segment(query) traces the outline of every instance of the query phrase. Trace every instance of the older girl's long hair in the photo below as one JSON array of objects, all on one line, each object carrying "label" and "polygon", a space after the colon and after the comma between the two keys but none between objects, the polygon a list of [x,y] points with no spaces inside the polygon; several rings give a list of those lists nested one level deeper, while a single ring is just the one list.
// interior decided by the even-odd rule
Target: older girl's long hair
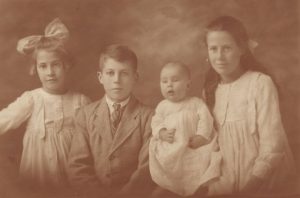
[{"label": "older girl's long hair", "polygon": [[[235,18],[230,16],[221,16],[212,21],[206,28],[205,41],[204,41],[207,47],[207,34],[212,31],[225,31],[231,35],[237,44],[244,52],[240,59],[240,66],[246,71],[251,70],[255,71],[259,71],[266,74],[266,71],[258,62],[253,55],[249,48],[249,38],[246,29],[242,23],[242,22]],[[211,66],[205,78],[204,87],[204,92],[206,100],[211,112],[215,104],[215,92],[218,84],[220,80],[220,77],[214,69]]]}]

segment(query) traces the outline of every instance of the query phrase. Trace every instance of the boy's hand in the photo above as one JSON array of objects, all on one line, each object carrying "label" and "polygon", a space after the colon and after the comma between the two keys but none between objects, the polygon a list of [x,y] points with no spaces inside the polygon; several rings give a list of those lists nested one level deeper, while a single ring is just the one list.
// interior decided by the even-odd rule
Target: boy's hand
[{"label": "boy's hand", "polygon": [[190,137],[188,146],[193,149],[199,148],[199,147],[204,145],[210,142],[207,139],[200,135],[195,135],[191,137]]},{"label": "boy's hand", "polygon": [[169,130],[165,128],[164,128],[160,130],[159,133],[159,139],[163,141],[165,141],[171,144],[174,142],[175,129],[169,129]]}]

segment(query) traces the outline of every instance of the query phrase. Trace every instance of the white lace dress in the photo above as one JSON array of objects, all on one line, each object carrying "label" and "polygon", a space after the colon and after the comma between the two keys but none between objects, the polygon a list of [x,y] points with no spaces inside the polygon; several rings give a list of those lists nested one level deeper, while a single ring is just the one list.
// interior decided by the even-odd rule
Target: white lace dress
[{"label": "white lace dress", "polygon": [[0,134],[2,134],[21,125],[23,122],[27,121],[26,131],[23,140],[23,149],[20,167],[20,176],[27,181],[44,186],[61,186],[66,184],[67,179],[66,175],[67,159],[72,137],[74,132],[73,118],[76,112],[80,107],[89,103],[89,99],[80,93],[68,92],[63,95],[52,95],[40,88],[34,90],[25,92],[15,101],[6,108],[0,111]]},{"label": "white lace dress", "polygon": [[209,194],[213,195],[220,194],[229,194],[239,192],[246,184],[252,175],[256,176],[260,178],[265,178],[265,182],[262,187],[269,189],[275,185],[276,181],[281,181],[288,171],[294,169],[293,161],[285,133],[282,124],[279,108],[277,92],[276,88],[270,77],[258,72],[248,71],[235,81],[231,83],[218,85],[215,96],[216,100],[214,110],[214,114],[217,124],[218,140],[223,159],[222,168],[222,175],[219,180],[210,185]]},{"label": "white lace dress", "polygon": [[[220,175],[220,164],[221,158],[219,153],[214,151],[218,150],[216,140],[216,136],[213,135],[213,120],[205,104],[200,98],[193,97],[177,103],[174,103],[167,100],[164,100],[157,106],[154,117],[152,119],[152,127],[153,137],[150,142],[149,151],[149,161],[150,171],[153,181],[157,183],[160,186],[182,196],[188,196],[194,194],[197,189],[201,186]],[[196,149],[192,149],[188,147],[189,136],[190,137],[197,134],[209,139],[213,138],[210,144],[202,146]],[[174,142],[172,144],[162,141],[158,138],[158,134],[161,128],[172,129],[176,129]]]}]

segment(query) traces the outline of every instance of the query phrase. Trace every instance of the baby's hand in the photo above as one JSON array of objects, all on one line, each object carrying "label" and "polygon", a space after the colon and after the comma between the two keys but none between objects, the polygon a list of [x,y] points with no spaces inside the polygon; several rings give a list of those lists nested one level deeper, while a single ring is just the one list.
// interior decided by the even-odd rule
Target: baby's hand
[{"label": "baby's hand", "polygon": [[174,142],[174,135],[176,130],[174,129],[169,129],[169,130],[165,128],[164,128],[160,130],[159,133],[159,139],[163,141],[165,141],[171,144]]},{"label": "baby's hand", "polygon": [[195,135],[191,137],[190,136],[189,143],[190,144],[188,144],[190,148],[194,149],[199,148],[199,147],[204,145],[208,143],[209,141],[207,139],[200,135]]}]

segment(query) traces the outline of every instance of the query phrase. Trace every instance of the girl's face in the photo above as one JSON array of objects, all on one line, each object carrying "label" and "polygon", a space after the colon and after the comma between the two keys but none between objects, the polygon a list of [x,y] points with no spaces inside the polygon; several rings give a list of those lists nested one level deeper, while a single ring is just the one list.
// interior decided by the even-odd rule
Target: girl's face
[{"label": "girl's face", "polygon": [[43,88],[46,92],[54,94],[61,94],[65,92],[66,90],[66,74],[68,71],[64,65],[64,63],[56,52],[47,50],[39,50],[36,54],[36,62],[37,72]]},{"label": "girl's face", "polygon": [[180,68],[181,67],[171,66],[166,66],[162,69],[160,79],[160,84],[162,95],[167,99],[173,102],[177,102],[182,100],[186,97],[188,89],[189,89],[190,80],[188,78]]},{"label": "girl's face", "polygon": [[229,79],[236,76],[235,74],[238,73],[242,69],[240,65],[240,59],[243,52],[234,39],[228,32],[224,31],[210,31],[207,35],[207,43],[209,60],[214,70],[220,75],[221,79]]}]

